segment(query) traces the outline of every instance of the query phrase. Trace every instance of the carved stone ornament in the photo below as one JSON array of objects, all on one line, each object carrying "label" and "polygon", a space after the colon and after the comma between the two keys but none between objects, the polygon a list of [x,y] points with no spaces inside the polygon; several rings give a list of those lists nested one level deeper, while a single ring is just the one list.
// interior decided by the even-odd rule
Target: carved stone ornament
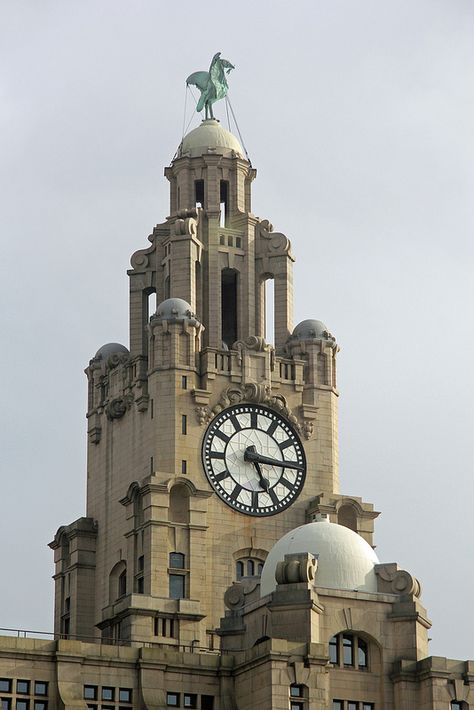
[{"label": "carved stone ornament", "polygon": [[421,585],[418,579],[405,570],[398,570],[388,564],[377,566],[377,573],[384,582],[389,582],[392,592],[396,594],[404,594],[413,595],[416,597],[420,597],[421,593]]},{"label": "carved stone ornament", "polygon": [[240,582],[235,582],[227,589],[224,595],[224,603],[227,608],[233,610],[237,609],[242,607],[244,603],[244,591],[243,586]]},{"label": "carved stone ornament", "polygon": [[286,399],[282,394],[273,394],[270,385],[252,382],[248,382],[243,385],[234,385],[227,388],[223,391],[218,402],[212,409],[210,418],[218,414],[229,406],[243,402],[251,402],[265,405],[275,410],[285,416],[288,421],[299,431],[302,429],[297,418],[288,407]]},{"label": "carved stone ornament", "polygon": [[210,408],[206,406],[199,406],[195,407],[196,414],[198,423],[202,426],[203,425],[207,425],[213,417],[213,414]]},{"label": "carved stone ornament", "polygon": [[265,339],[261,336],[253,335],[244,340],[238,340],[233,344],[232,349],[238,351],[238,362],[240,367],[242,363],[242,354],[244,350],[250,350],[256,352],[270,352],[270,367],[273,372],[275,365],[275,350],[273,346],[266,343]]},{"label": "carved stone ornament", "polygon": [[306,419],[305,419],[302,426],[302,432],[306,440],[310,439],[313,433],[314,429],[314,424],[312,420]]},{"label": "carved stone ornament", "polygon": [[273,232],[273,225],[266,219],[259,222],[255,227],[256,235],[260,241],[260,252],[266,252],[270,254],[286,254],[290,252],[291,248],[291,242],[283,233]]},{"label": "carved stone ornament", "polygon": [[124,416],[126,412],[130,407],[133,399],[130,395],[126,395],[126,396],[115,398],[108,402],[105,408],[106,415],[109,420],[119,419]]},{"label": "carved stone ornament", "polygon": [[314,582],[317,566],[317,559],[308,553],[297,553],[295,554],[287,554],[283,561],[278,562],[275,571],[275,577],[277,584],[285,584]]},{"label": "carved stone ornament", "polygon": [[187,235],[191,236],[196,235],[197,231],[197,220],[191,217],[188,217],[184,219],[179,218],[175,221],[172,227],[172,231],[174,235],[178,236]]}]

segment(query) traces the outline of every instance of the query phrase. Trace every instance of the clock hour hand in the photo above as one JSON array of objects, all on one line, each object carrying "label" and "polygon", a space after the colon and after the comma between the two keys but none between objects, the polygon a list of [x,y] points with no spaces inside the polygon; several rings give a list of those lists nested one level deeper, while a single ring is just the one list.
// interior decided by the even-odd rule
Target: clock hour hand
[{"label": "clock hour hand", "polygon": [[262,455],[257,452],[255,446],[250,446],[246,448],[244,455],[244,460],[250,461],[254,463],[261,463],[269,465],[276,466],[283,468],[287,468],[299,470],[304,470],[303,466],[299,464],[282,460],[275,459],[268,457]]},{"label": "clock hour hand", "polygon": [[[269,482],[263,475],[260,465],[258,461],[254,460],[253,463],[258,474],[260,481],[260,486],[264,491],[268,491],[269,487]],[[255,446],[249,446],[244,455],[244,460],[250,460],[246,456],[247,450],[252,450],[256,452]]]}]

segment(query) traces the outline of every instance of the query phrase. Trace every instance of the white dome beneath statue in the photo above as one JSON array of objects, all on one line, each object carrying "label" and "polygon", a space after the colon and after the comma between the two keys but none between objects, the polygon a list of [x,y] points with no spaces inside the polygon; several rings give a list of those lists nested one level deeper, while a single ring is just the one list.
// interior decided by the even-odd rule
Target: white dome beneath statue
[{"label": "white dome beneath statue", "polygon": [[237,138],[231,133],[222,127],[220,123],[215,119],[208,119],[202,121],[199,127],[193,130],[184,137],[177,151],[177,158],[185,157],[189,157],[193,158],[208,154],[218,154],[227,157],[237,157],[245,159],[245,155],[241,145]]},{"label": "white dome beneath statue", "polygon": [[275,574],[277,563],[283,560],[286,554],[307,552],[316,557],[318,561],[314,584],[316,587],[371,592],[377,592],[377,580],[374,569],[379,561],[374,551],[362,537],[347,527],[326,521],[320,521],[301,526],[284,535],[272,548],[265,563],[261,577],[261,597],[275,591],[276,585]]}]

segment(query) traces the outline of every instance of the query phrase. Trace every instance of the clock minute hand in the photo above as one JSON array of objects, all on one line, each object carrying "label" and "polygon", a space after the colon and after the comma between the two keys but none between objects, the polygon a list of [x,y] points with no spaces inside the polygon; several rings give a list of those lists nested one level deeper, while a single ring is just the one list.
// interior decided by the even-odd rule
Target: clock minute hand
[{"label": "clock minute hand", "polygon": [[[257,472],[259,479],[260,485],[264,491],[268,491],[269,487],[269,482],[263,475],[259,462],[253,460],[253,464]],[[250,450],[251,451],[256,452],[255,446],[250,446],[246,451]],[[249,460],[245,455],[246,452],[244,452],[244,460]]]},{"label": "clock minute hand", "polygon": [[261,455],[256,451],[254,445],[246,449],[244,453],[244,459],[248,461],[261,463],[269,465],[277,466],[283,468],[287,468],[299,470],[304,470],[303,466],[299,464],[282,460],[275,459]]}]

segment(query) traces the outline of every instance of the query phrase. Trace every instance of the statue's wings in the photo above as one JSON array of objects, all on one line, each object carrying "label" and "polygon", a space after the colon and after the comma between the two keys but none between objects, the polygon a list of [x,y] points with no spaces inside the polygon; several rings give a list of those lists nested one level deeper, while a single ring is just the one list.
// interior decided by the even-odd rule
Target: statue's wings
[{"label": "statue's wings", "polygon": [[191,74],[186,80],[186,84],[189,85],[189,84],[197,86],[202,92],[207,90],[209,81],[209,72],[203,71],[198,71]]}]

